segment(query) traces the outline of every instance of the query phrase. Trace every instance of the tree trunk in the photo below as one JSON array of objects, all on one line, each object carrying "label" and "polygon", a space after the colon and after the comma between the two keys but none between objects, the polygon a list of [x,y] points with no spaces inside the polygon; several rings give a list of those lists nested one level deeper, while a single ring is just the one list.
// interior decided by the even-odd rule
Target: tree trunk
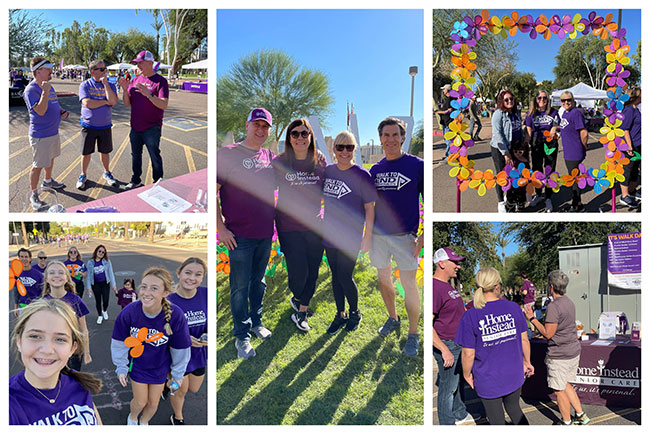
[{"label": "tree trunk", "polygon": [[27,236],[27,232],[26,227],[24,222],[21,222],[22,227],[22,231],[24,243],[25,248],[29,247],[29,240]]},{"label": "tree trunk", "polygon": [[154,242],[155,228],[155,224],[154,222],[150,222],[149,227],[149,236],[148,240],[150,244],[153,244]]},{"label": "tree trunk", "polygon": [[124,241],[128,241],[129,239],[129,231],[128,233],[129,227],[129,222],[124,222]]}]

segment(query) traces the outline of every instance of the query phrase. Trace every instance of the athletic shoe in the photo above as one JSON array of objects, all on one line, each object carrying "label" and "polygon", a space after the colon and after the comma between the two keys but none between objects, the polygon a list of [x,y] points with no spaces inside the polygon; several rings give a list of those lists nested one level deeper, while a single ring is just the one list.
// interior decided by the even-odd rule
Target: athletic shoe
[{"label": "athletic shoe", "polygon": [[[296,313],[300,311],[300,305],[299,301],[295,299],[295,297],[291,296],[289,302],[292,307]],[[306,312],[308,318],[313,316],[313,312],[312,310],[308,308]]]},{"label": "athletic shoe", "polygon": [[99,315],[101,316],[98,316],[97,323],[99,325],[101,325],[103,321],[103,316]]},{"label": "athletic shoe", "polygon": [[642,199],[641,194],[641,193],[637,191],[638,192],[630,193],[630,196],[632,196],[632,197],[639,201]]},{"label": "athletic shoe", "polygon": [[170,415],[170,420],[172,425],[184,425],[184,420],[182,419],[177,419],[173,416],[175,415],[174,414]]},{"label": "athletic shoe", "polygon": [[506,201],[505,204],[506,213],[510,213],[517,212],[517,205],[508,201]]},{"label": "athletic shoe", "polygon": [[417,356],[419,348],[419,334],[408,334],[407,341],[403,350],[404,354],[412,357]]},{"label": "athletic shoe", "polygon": [[463,419],[459,420],[455,420],[455,425],[462,425],[471,424],[475,424],[475,421],[472,415],[468,412],[466,416]]},{"label": "athletic shoe", "polygon": [[567,426],[571,425],[573,421],[573,416],[572,419],[570,423],[566,423],[560,419],[556,420],[553,424],[554,425],[560,425]]},{"label": "athletic shoe", "polygon": [[553,212],[553,205],[551,199],[546,199],[545,204],[545,212],[549,213]]},{"label": "athletic shoe", "polygon": [[37,193],[32,193],[30,197],[30,201],[32,208],[36,211],[37,211],[46,206],[47,204],[40,199]]},{"label": "athletic shoe", "polygon": [[304,331],[306,332],[310,330],[310,327],[307,321],[307,317],[306,312],[296,312],[291,315],[291,319],[296,325],[299,330]]},{"label": "athletic shoe", "polygon": [[348,318],[344,316],[339,316],[341,315],[337,314],[327,329],[327,333],[331,335],[332,335],[336,334],[339,330],[345,326],[348,321]]},{"label": "athletic shoe", "polygon": [[570,212],[585,212],[585,208],[583,204],[582,203],[578,203],[578,204],[571,205]]},{"label": "athletic shoe", "polygon": [[626,206],[630,208],[635,208],[639,206],[637,200],[630,195],[626,196],[619,199],[619,204]]},{"label": "athletic shoe", "polygon": [[400,328],[401,324],[399,316],[397,320],[390,317],[386,321],[382,327],[377,330],[380,335],[385,337],[389,335],[390,333],[395,331],[399,336],[400,332]]},{"label": "athletic shoe", "polygon": [[44,189],[45,187],[49,188],[54,189],[56,190],[64,188],[66,186],[64,184],[56,181],[57,180],[51,179],[48,183],[44,180],[43,180],[41,185]]},{"label": "athletic shoe", "polygon": [[107,311],[103,311],[102,314],[104,319],[107,320],[108,320],[108,315]]},{"label": "athletic shoe", "polygon": [[584,425],[588,424],[590,420],[584,411],[583,412],[582,414],[579,418],[577,415],[572,418],[572,423],[578,425]]},{"label": "athletic shoe", "polygon": [[87,178],[85,174],[80,174],[78,180],[76,184],[76,188],[78,189],[82,189],[85,188],[85,185]]},{"label": "athletic shoe", "polygon": [[106,181],[106,183],[110,186],[112,186],[116,184],[117,180],[115,179],[110,171],[106,171],[105,173],[104,171],[103,177]]},{"label": "athletic shoe", "polygon": [[498,203],[498,213],[505,213],[507,212],[505,202],[503,201],[499,202]]},{"label": "athletic shoe", "polygon": [[355,311],[350,311],[347,323],[345,327],[346,331],[355,331],[358,327],[362,319],[362,315],[358,309]]},{"label": "athletic shoe", "polygon": [[139,425],[138,421],[136,420],[131,419],[130,414],[130,412],[127,416],[127,425]]},{"label": "athletic shoe", "polygon": [[237,358],[250,359],[256,355],[255,351],[250,344],[249,340],[245,340],[235,339],[235,346],[237,350]]},{"label": "athletic shoe", "polygon": [[143,186],[143,185],[144,184],[140,183],[129,182],[128,184],[124,186],[125,191],[126,190],[129,190]]},{"label": "athletic shoe", "polygon": [[257,325],[259,326],[252,327],[251,330],[257,337],[263,340],[265,340],[271,337],[272,335],[271,331],[270,331],[261,325]]},{"label": "athletic shoe", "polygon": [[538,204],[542,202],[543,198],[542,196],[535,194],[529,204],[530,207],[534,207],[538,205]]},{"label": "athletic shoe", "polygon": [[170,390],[166,383],[165,382],[163,390],[161,394],[161,398],[162,400],[166,400],[169,396],[170,394]]}]

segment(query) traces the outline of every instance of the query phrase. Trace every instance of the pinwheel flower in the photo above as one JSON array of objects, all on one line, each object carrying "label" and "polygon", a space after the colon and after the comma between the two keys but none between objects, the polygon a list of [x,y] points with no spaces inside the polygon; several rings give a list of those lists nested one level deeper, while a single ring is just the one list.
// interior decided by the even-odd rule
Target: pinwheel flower
[{"label": "pinwheel flower", "polygon": [[489,169],[484,172],[477,170],[474,171],[471,177],[471,181],[469,183],[469,187],[477,190],[479,196],[484,196],[488,189],[492,188],[496,183],[496,179],[491,169]]},{"label": "pinwheel flower", "polygon": [[525,168],[525,167],[524,163],[520,163],[517,168],[512,168],[508,173],[509,176],[512,181],[512,183],[515,187],[516,189],[519,185],[519,180],[522,176],[522,172]]},{"label": "pinwheel flower", "polygon": [[477,41],[480,40],[481,36],[488,32],[488,28],[485,24],[485,19],[481,16],[478,15],[473,18],[465,15],[464,20],[467,26],[466,28],[471,38]]},{"label": "pinwheel flower", "polygon": [[604,20],[602,17],[597,16],[596,11],[591,11],[588,16],[580,21],[584,26],[584,30],[581,32],[585,35],[589,33],[593,30],[600,27]]},{"label": "pinwheel flower", "polygon": [[610,123],[608,118],[604,120],[605,125],[600,129],[600,133],[604,135],[607,139],[610,142],[614,141],[615,137],[624,137],[625,134],[623,130],[619,128],[623,122],[620,120],[616,120],[614,124]]},{"label": "pinwheel flower", "polygon": [[9,291],[11,291],[15,286],[21,296],[26,296],[26,289],[23,284],[18,278],[23,270],[23,264],[19,259],[15,258],[10,262],[9,275]]},{"label": "pinwheel flower", "polygon": [[456,82],[452,84],[452,89],[457,90],[462,85],[471,86],[476,84],[476,78],[472,77],[470,71],[464,68],[456,73],[451,73],[451,78]]},{"label": "pinwheel flower", "polygon": [[606,157],[611,159],[616,151],[626,151],[630,148],[628,144],[620,136],[615,136],[613,140],[610,142],[606,136],[601,136],[599,140],[602,145],[607,149]]},{"label": "pinwheel flower", "polygon": [[459,146],[464,142],[462,141],[470,140],[471,136],[465,132],[468,128],[468,124],[454,121],[449,124],[450,131],[444,134],[444,139],[452,141],[452,144]]},{"label": "pinwheel flower", "polygon": [[471,175],[473,171],[473,167],[475,163],[474,160],[470,160],[466,166],[461,165],[458,161],[451,161],[449,164],[453,166],[449,172],[449,176],[457,178],[459,180],[467,180]]},{"label": "pinwheel flower", "polygon": [[460,85],[457,90],[452,89],[451,91],[450,89],[449,95],[453,98],[460,98],[464,97],[470,99],[474,96],[472,89],[465,85]]},{"label": "pinwheel flower", "polygon": [[464,97],[460,97],[462,98],[451,100],[450,104],[453,109],[454,109],[451,113],[450,115],[452,119],[456,119],[457,117],[461,115],[462,111],[468,107],[469,105],[470,100]]},{"label": "pinwheel flower", "polygon": [[551,18],[551,23],[549,28],[552,32],[557,34],[560,39],[564,39],[565,36],[569,35],[574,31],[574,27],[571,16],[567,14],[562,18],[559,17],[559,15],[553,15]]},{"label": "pinwheel flower", "polygon": [[468,148],[472,147],[474,145],[474,141],[470,139],[471,140],[465,140],[461,145],[457,145],[453,143],[450,145],[449,149],[451,154],[458,154],[459,157],[466,157],[467,155]]},{"label": "pinwheel flower", "polygon": [[585,24],[582,22],[582,18],[581,14],[577,13],[573,18],[571,22],[572,23],[574,28],[573,30],[574,31],[569,34],[570,39],[574,39],[577,37],[577,33],[579,32],[584,33],[585,28]]},{"label": "pinwheel flower", "polygon": [[506,39],[509,35],[509,31],[514,23],[506,16],[504,16],[504,22],[497,16],[492,16],[488,23],[489,30],[496,35],[500,35],[502,38]]},{"label": "pinwheel flower", "polygon": [[223,273],[228,275],[230,272],[229,256],[224,252],[219,252],[218,257],[219,261],[217,265],[217,272],[223,272]]},{"label": "pinwheel flower", "polygon": [[609,12],[606,16],[603,22],[597,27],[593,29],[593,34],[599,37],[604,40],[609,36],[609,32],[616,31],[618,27],[617,23],[613,22],[613,14]]},{"label": "pinwheel flower", "polygon": [[546,187],[553,189],[559,189],[559,176],[558,172],[554,171],[551,166],[547,165],[544,169],[544,172],[535,171],[534,176]]},{"label": "pinwheel flower", "polygon": [[518,187],[525,188],[527,193],[532,195],[534,193],[536,188],[542,188],[542,182],[532,173],[530,169],[524,167],[524,163],[520,163],[519,167],[519,171],[521,175],[517,182]]},{"label": "pinwheel flower", "polygon": [[615,151],[613,157],[606,157],[607,163],[607,167],[606,169],[608,173],[613,172],[617,174],[623,174],[625,165],[629,164],[630,160],[626,157],[619,151]]},{"label": "pinwheel flower", "polygon": [[606,81],[609,86],[613,87],[617,86],[623,88],[626,84],[625,79],[630,76],[630,71],[624,69],[622,63],[611,63],[607,66],[606,71],[607,75],[609,76]]},{"label": "pinwheel flower", "polygon": [[[552,32],[550,29],[550,24],[546,16],[543,13],[535,22],[535,28],[536,32],[543,36],[546,40],[550,39]],[[532,36],[531,34],[531,38],[536,39]]]},{"label": "pinwheel flower", "polygon": [[630,63],[630,58],[625,55],[629,50],[629,45],[619,49],[614,52],[616,53],[607,53],[606,58],[607,63],[612,64],[619,64],[626,65]]},{"label": "pinwheel flower", "polygon": [[144,344],[147,343],[154,342],[160,339],[164,336],[162,332],[157,333],[148,338],[147,337],[148,332],[148,328],[144,327],[138,330],[136,337],[131,336],[127,337],[124,341],[125,345],[131,349],[129,353],[131,357],[136,358],[141,356],[144,350]]},{"label": "pinwheel flower", "polygon": [[622,111],[624,107],[624,103],[629,100],[629,95],[623,93],[623,87],[617,86],[615,91],[609,90],[607,92],[607,97],[611,100],[610,103],[614,101],[616,110]]},{"label": "pinwheel flower", "polygon": [[558,133],[555,133],[555,134],[551,136],[551,134],[550,130],[545,130],[543,133],[546,139],[545,140],[546,142],[550,142],[557,138],[558,138]]},{"label": "pinwheel flower", "polygon": [[456,73],[460,72],[461,69],[466,69],[470,71],[473,71],[477,69],[477,65],[471,61],[477,57],[475,52],[471,51],[467,53],[460,56],[452,56],[452,62],[455,66],[453,72]]},{"label": "pinwheel flower", "polygon": [[612,185],[607,177],[607,172],[605,168],[601,164],[601,168],[597,170],[595,169],[589,169],[591,177],[593,178],[594,183],[593,187],[595,192],[599,194],[606,189],[611,185]]},{"label": "pinwheel flower", "polygon": [[502,171],[498,173],[496,177],[497,179],[497,184],[501,186],[503,192],[508,191],[512,186],[512,180],[509,175],[513,168],[511,165],[506,165]]},{"label": "pinwheel flower", "polygon": [[608,101],[605,105],[603,109],[603,115],[608,119],[611,124],[615,123],[616,120],[624,120],[624,116],[622,112],[616,109],[616,101]]},{"label": "pinwheel flower", "polygon": [[624,28],[619,28],[618,30],[614,31],[610,31],[610,35],[615,39],[613,40],[619,40],[621,46],[628,45],[626,39],[625,40],[626,33],[626,29]]},{"label": "pinwheel flower", "polygon": [[469,37],[469,33],[466,29],[468,24],[463,21],[458,21],[454,23],[453,28],[451,35],[457,35],[461,38],[466,39]]},{"label": "pinwheel flower", "polygon": [[561,183],[567,187],[571,187],[575,183],[576,183],[583,188],[585,184],[584,177],[588,176],[586,173],[586,168],[582,162],[578,167],[573,169],[570,174],[563,175],[561,178]]},{"label": "pinwheel flower", "polygon": [[535,22],[532,15],[528,14],[521,17],[517,22],[517,26],[522,33],[528,33],[531,39],[536,39],[537,33],[535,30]]}]

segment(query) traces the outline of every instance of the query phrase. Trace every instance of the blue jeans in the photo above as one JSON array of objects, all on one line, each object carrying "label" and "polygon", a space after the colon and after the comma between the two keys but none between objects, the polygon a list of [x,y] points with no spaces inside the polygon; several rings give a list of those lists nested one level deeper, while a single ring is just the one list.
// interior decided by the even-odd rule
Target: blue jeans
[{"label": "blue jeans", "polygon": [[454,357],[454,363],[450,368],[445,368],[441,352],[434,348],[433,354],[438,366],[438,398],[437,402],[438,408],[439,425],[454,425],[456,420],[464,419],[468,413],[462,400],[459,386],[462,369],[460,358],[462,347],[456,344],[451,340],[444,340],[442,341],[449,349]]},{"label": "blue jeans", "polygon": [[233,335],[239,340],[249,340],[251,336],[249,332],[251,328],[261,325],[262,307],[266,286],[264,277],[271,250],[271,238],[258,239],[234,237],[238,247],[229,252],[230,270],[229,280],[230,284],[230,304],[233,317]]},{"label": "blue jeans", "polygon": [[136,132],[131,128],[130,135],[132,162],[132,173],[131,182],[136,184],[141,182],[142,168],[142,159],[143,147],[146,146],[151,160],[154,183],[163,177],[163,164],[160,150],[161,126],[155,126],[141,132]]},{"label": "blue jeans", "polygon": [[[478,137],[480,132],[482,128],[482,124],[480,120],[476,120],[470,116],[470,124],[469,129],[471,138],[474,139],[474,137]],[[475,124],[477,126],[476,133],[474,133],[474,128]]]},{"label": "blue jeans", "polygon": [[[445,144],[446,144],[446,148],[445,157],[448,157],[450,153],[450,145],[452,144],[452,140],[444,139]],[[451,129],[447,126],[446,125],[443,129],[443,138],[444,138],[444,134],[451,131]]]}]

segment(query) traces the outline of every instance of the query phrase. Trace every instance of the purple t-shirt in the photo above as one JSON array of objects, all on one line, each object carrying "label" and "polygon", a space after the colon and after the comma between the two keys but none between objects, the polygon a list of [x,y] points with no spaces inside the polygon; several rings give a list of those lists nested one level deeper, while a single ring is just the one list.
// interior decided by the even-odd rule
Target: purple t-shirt
[{"label": "purple t-shirt", "polygon": [[[83,301],[79,296],[75,294],[70,292],[66,292],[66,294],[61,298],[59,300],[63,301],[69,305],[74,310],[77,317],[80,318],[88,314],[89,310]],[[44,297],[46,299],[53,299],[54,297],[50,294]]]},{"label": "purple t-shirt", "polygon": [[564,111],[560,123],[562,144],[564,152],[564,159],[568,161],[582,161],[586,156],[586,151],[582,144],[580,137],[580,130],[586,128],[583,116],[581,112],[575,108],[569,111]]},{"label": "purple t-shirt", "polygon": [[161,98],[169,98],[169,92],[167,80],[157,73],[150,77],[137,76],[131,80],[127,90],[128,92],[131,104],[131,116],[130,121],[132,129],[137,132],[142,132],[152,127],[158,126],[162,126],[164,111],[156,107],[143,95],[136,91],[136,83],[143,83],[154,96]]},{"label": "purple t-shirt", "polygon": [[225,220],[226,227],[237,237],[261,239],[273,237],[275,177],[273,163],[275,156],[269,149],[261,148],[257,152],[238,143],[220,149],[217,153],[217,182],[221,187],[219,192],[222,214]]},{"label": "purple t-shirt", "polygon": [[578,340],[575,319],[575,304],[566,296],[555,297],[552,302],[548,304],[546,314],[545,323],[557,323],[557,329],[554,335],[547,343],[547,356],[551,359],[572,359],[578,356],[581,351],[581,346]]},{"label": "purple t-shirt", "polygon": [[94,277],[94,281],[97,282],[106,282],[105,267],[101,260],[99,261],[94,261],[93,267]]},{"label": "purple t-shirt", "polygon": [[628,105],[623,109],[622,113],[625,117],[621,124],[620,129],[629,131],[632,144],[633,148],[639,148],[641,145],[641,113],[638,109],[633,107],[632,105]]},{"label": "purple t-shirt", "polygon": [[136,291],[132,289],[131,290],[124,288],[122,288],[118,291],[117,296],[118,300],[117,304],[122,307],[124,307],[129,304],[133,302],[137,299],[137,295]]},{"label": "purple t-shirt", "polygon": [[98,425],[95,413],[91,394],[72,378],[66,375],[60,375],[60,385],[51,390],[39,390],[49,398],[53,399],[58,395],[54,404],[50,404],[25,378],[24,370],[9,379],[9,425]]},{"label": "purple t-shirt", "polygon": [[276,227],[279,232],[301,232],[311,230],[320,233],[320,227],[322,223],[321,213],[322,186],[326,162],[324,156],[319,153],[318,163],[311,171],[307,160],[295,160],[294,168],[290,167],[285,154],[280,155],[274,161],[276,180],[278,187],[278,201],[276,205],[275,216]]},{"label": "purple t-shirt", "polygon": [[389,161],[385,158],[373,165],[370,171],[373,178],[378,197],[375,207],[375,213],[374,232],[383,235],[392,235],[408,233],[416,234],[418,230],[420,214],[419,207],[419,197],[423,195],[424,173],[424,164],[422,159],[409,154],[404,154],[397,159]]},{"label": "purple t-shirt", "polygon": [[522,285],[521,292],[523,295],[523,291],[527,291],[527,292],[523,299],[523,303],[526,304],[530,303],[535,301],[535,292],[536,290],[534,285],[530,280],[526,279],[523,283]]},{"label": "purple t-shirt", "polygon": [[38,264],[34,264],[32,268],[34,268],[41,272],[41,274],[44,274],[47,267],[48,266],[41,268]]},{"label": "purple t-shirt", "polygon": [[36,299],[41,298],[42,294],[43,274],[33,266],[30,270],[23,270],[18,279],[24,286],[26,290],[26,296],[19,295],[17,300],[19,304],[27,304]]},{"label": "purple t-shirt", "polygon": [[75,280],[82,281],[83,279],[81,273],[86,272],[86,267],[83,261],[79,259],[75,261],[70,261],[72,260],[66,259],[64,264],[70,273],[72,278]]},{"label": "purple t-shirt", "polygon": [[358,251],[360,248],[365,220],[365,204],[376,201],[377,193],[370,174],[367,170],[355,165],[345,170],[340,170],[336,164],[330,164],[325,169],[323,186],[324,204],[323,239],[325,246],[347,251]]},{"label": "purple t-shirt", "polygon": [[46,112],[43,116],[38,115],[33,108],[39,102],[42,92],[42,88],[33,79],[24,90],[23,96],[30,115],[29,136],[35,138],[43,138],[53,136],[58,134],[58,130],[61,118],[61,108],[54,88],[50,86],[48,105]]},{"label": "purple t-shirt", "polygon": [[456,334],[455,343],[465,348],[475,349],[475,358],[472,370],[475,389],[480,398],[491,399],[507,395],[521,387],[525,380],[523,366],[523,355],[521,335],[527,331],[527,325],[526,320],[519,306],[515,303],[500,299],[488,302],[482,309],[470,309],[463,314]]},{"label": "purple t-shirt", "polygon": [[[167,297],[170,302],[180,307],[184,313],[189,329],[190,335],[198,339],[209,330],[207,322],[208,312],[207,287],[199,286],[195,295],[190,300],[182,297],[176,293],[172,293]],[[197,369],[207,367],[207,346],[202,347],[191,347],[191,358],[186,369],[187,374]]]},{"label": "purple t-shirt", "polygon": [[525,120],[525,126],[532,128],[533,136],[538,136],[543,137],[543,131],[550,131],[554,126],[558,126],[560,122],[559,116],[557,110],[552,108],[548,113],[544,110],[538,110],[533,113],[528,114]]},{"label": "purple t-shirt", "polygon": [[462,316],[465,312],[465,307],[460,293],[448,283],[434,278],[433,281],[433,313],[436,317],[434,321],[433,326],[440,339],[445,340],[451,340],[455,339],[458,327]]},{"label": "purple t-shirt", "polygon": [[[111,120],[112,110],[112,106],[106,105],[93,109],[87,108],[82,103],[80,122],[83,127],[95,129],[106,129],[112,126]],[[80,83],[79,92],[79,101],[88,98],[94,100],[107,100],[105,88],[103,83],[96,81],[92,78]],[[109,86],[114,93],[117,93],[115,85],[109,82]]]},{"label": "purple t-shirt", "polygon": [[520,114],[518,113],[509,112],[508,115],[509,115],[512,127],[512,136],[511,143],[521,142],[522,136],[522,123]]},{"label": "purple t-shirt", "polygon": [[191,343],[187,321],[180,308],[172,304],[172,313],[170,324],[173,334],[169,337],[165,331],[165,316],[162,310],[155,318],[149,318],[143,313],[142,302],[138,300],[130,304],[120,311],[115,321],[112,338],[122,342],[129,336],[136,337],[139,330],[144,327],[148,329],[147,338],[159,332],[163,332],[163,337],[155,341],[144,344],[145,348],[141,356],[133,359],[130,377],[134,381],[147,384],[162,384],[166,381],[171,365],[171,355],[168,347],[179,349],[189,348]]}]

